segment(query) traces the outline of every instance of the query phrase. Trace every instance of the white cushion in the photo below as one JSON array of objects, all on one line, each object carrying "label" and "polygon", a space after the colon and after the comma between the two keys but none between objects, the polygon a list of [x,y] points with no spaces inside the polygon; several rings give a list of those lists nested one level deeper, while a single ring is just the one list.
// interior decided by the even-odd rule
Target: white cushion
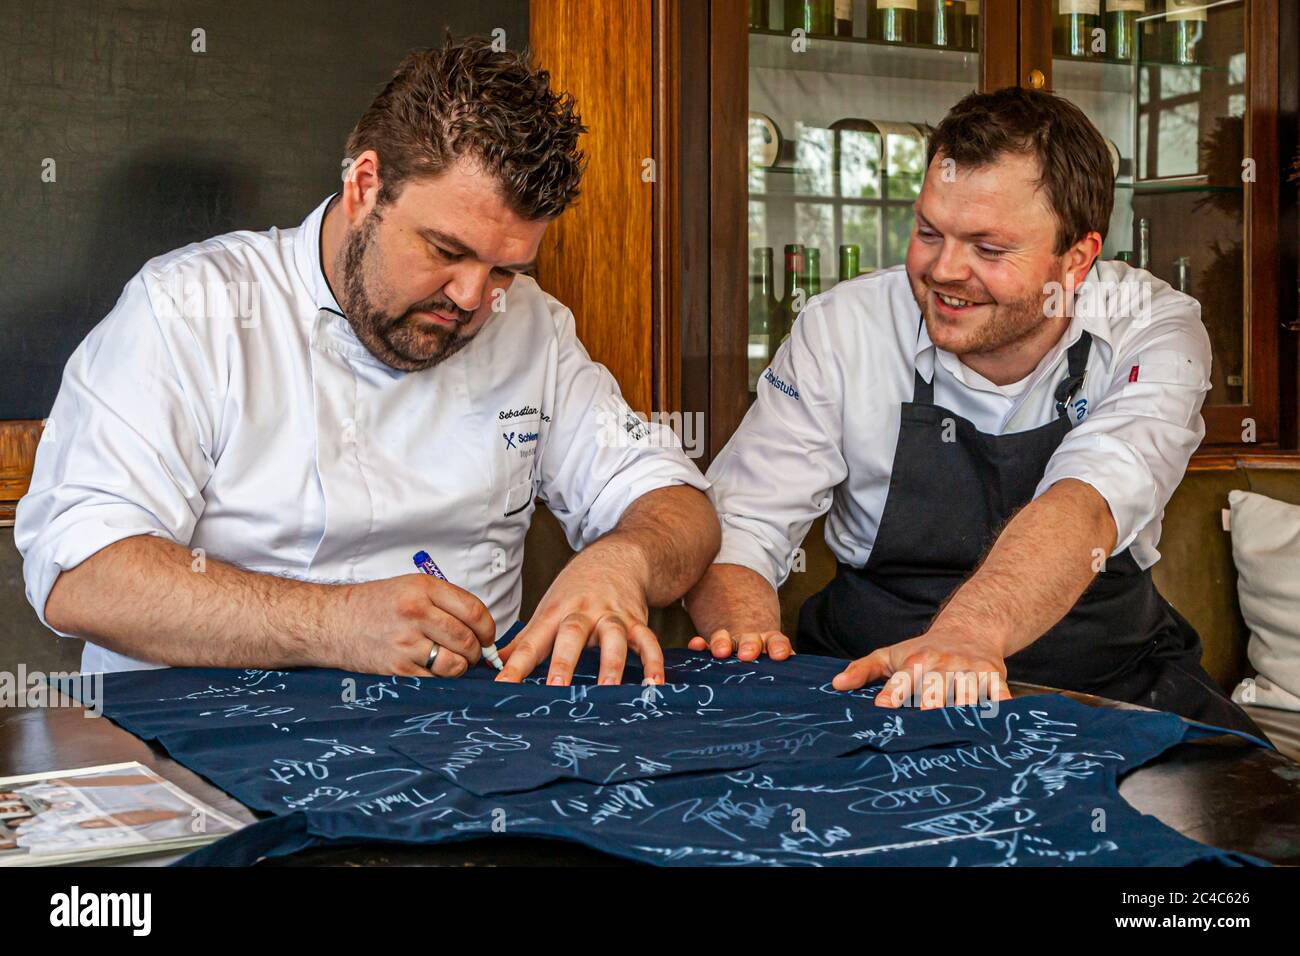
[{"label": "white cushion", "polygon": [[1235,490],[1229,494],[1231,532],[1233,556],[1238,575],[1238,593],[1241,610],[1250,633],[1247,657],[1259,676],[1241,682],[1231,695],[1234,701],[1300,712],[1300,507],[1253,493]]}]

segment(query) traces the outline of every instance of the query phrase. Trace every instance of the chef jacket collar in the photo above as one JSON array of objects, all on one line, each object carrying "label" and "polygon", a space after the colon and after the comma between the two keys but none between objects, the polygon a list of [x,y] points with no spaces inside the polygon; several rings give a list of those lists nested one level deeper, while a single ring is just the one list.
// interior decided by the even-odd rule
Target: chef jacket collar
[{"label": "chef jacket collar", "polygon": [[314,302],[318,310],[325,309],[340,316],[344,315],[330,287],[323,270],[321,259],[321,233],[326,209],[337,193],[325,198],[304,220],[295,237],[295,260],[301,276],[307,287],[313,291]]},{"label": "chef jacket collar", "polygon": [[[1105,360],[1109,362],[1109,355],[1113,354],[1112,331],[1105,309],[1095,309],[1076,310],[1066,331],[1029,376],[1035,380],[1040,372],[1052,368],[1059,360],[1061,355],[1081,337],[1083,331],[1088,331],[1106,350]],[[927,381],[933,382],[934,368],[937,350],[929,338],[925,322],[920,321],[918,335],[914,352],[915,367]],[[960,376],[964,384],[976,387],[986,379],[966,367],[958,361],[949,364],[950,370],[958,369],[966,375]],[[1097,280],[1098,270],[1095,262],[1093,267],[1078,288],[1076,296],[1083,295],[1085,287]],[[1107,302],[1109,297],[1099,296],[1096,301]]]},{"label": "chef jacket collar", "polygon": [[325,213],[337,193],[323,200],[303,222],[295,238],[295,261],[304,282],[312,292],[316,310],[312,335],[313,342],[380,370],[393,377],[407,374],[391,367],[372,354],[357,337],[333,293],[323,270],[321,256],[321,235]]}]

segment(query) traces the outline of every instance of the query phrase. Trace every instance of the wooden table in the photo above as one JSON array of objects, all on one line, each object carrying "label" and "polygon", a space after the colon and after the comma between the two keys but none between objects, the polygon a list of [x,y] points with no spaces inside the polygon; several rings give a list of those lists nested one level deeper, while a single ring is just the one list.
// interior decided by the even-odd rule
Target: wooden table
[{"label": "wooden table", "polygon": [[[1244,852],[1282,865],[1300,865],[1300,764],[1228,734],[1179,745],[1123,778],[1118,791],[1135,809],[1152,815],[1189,838],[1224,849]],[[136,760],[222,812],[245,822],[257,819],[246,807],[167,756],[158,746],[147,744],[103,718],[87,718],[76,706],[0,711],[0,776],[71,769]],[[551,840],[496,837],[441,846],[378,844],[317,848],[272,861],[265,865],[621,865],[626,862],[579,845]],[[1127,709],[1143,708],[1071,691],[1064,694],[1090,706]],[[179,858],[179,853],[124,860],[120,865],[161,865]],[[1050,692],[1050,688],[1011,683],[1013,696]]]}]

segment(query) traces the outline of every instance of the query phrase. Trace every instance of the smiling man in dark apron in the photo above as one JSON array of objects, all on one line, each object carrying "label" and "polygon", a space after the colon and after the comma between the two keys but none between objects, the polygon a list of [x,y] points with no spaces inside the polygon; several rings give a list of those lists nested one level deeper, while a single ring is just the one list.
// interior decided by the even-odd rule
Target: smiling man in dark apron
[{"label": "smiling man in dark apron", "polygon": [[1005,678],[1100,694],[1259,734],[1250,719],[1218,689],[1200,666],[1201,642],[1192,627],[1157,593],[1152,577],[1164,508],[1205,431],[1199,410],[1209,387],[1210,347],[1196,301],[1142,270],[1098,259],[1111,215],[1114,175],[1104,139],[1076,106],[1049,94],[1014,88],[965,97],[939,125],[929,144],[929,164],[904,265],[845,282],[807,304],[761,382],[754,406],[708,473],[724,533],[721,552],[686,601],[700,635],[691,646],[725,656],[786,658],[793,647],[781,630],[777,593],[812,522],[826,513],[826,542],[840,565],[835,579],[802,607],[797,638],[800,650],[855,659],[834,681],[841,691],[887,678],[880,705],[961,703],[1006,696]]}]

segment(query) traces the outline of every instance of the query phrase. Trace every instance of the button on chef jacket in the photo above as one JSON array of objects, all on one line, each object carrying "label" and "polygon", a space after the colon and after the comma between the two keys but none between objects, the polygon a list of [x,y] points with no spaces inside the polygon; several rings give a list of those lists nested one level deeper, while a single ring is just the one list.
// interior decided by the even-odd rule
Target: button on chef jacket
[{"label": "button on chef jacket", "polygon": [[[679,484],[708,488],[669,428],[641,423],[623,400],[609,371],[591,360],[576,336],[572,313],[525,275],[515,278],[505,297],[506,311],[493,315],[471,344],[433,368],[413,374],[394,370],[367,352],[343,316],[320,267],[320,232],[327,199],[296,229],[224,234],[153,259],[129,282],[115,308],[78,347],[68,364],[38,452],[30,491],[18,506],[15,530],[29,600],[41,617],[55,578],[111,543],[140,533],[161,536],[191,547],[197,561],[215,557],[255,571],[325,582],[368,581],[414,572],[412,554],[427,549],[451,581],[480,597],[502,633],[519,618],[524,539],[538,495],[559,519],[573,548],[585,546],[613,528],[629,503],[653,489]],[[152,666],[87,642],[81,667],[90,673]]]},{"label": "button on chef jacket", "polygon": [[900,405],[913,399],[914,369],[934,385],[934,403],[971,421],[981,432],[998,435],[1032,429],[1058,419],[1054,391],[1066,374],[1066,352],[1087,330],[1092,336],[1085,381],[1070,403],[1071,430],[1051,457],[1034,497],[1068,477],[1089,483],[1107,501],[1118,532],[1113,556],[1129,548],[1141,569],[1156,563],[1163,512],[1205,430],[1199,411],[1209,386],[1210,348],[1197,301],[1142,270],[1108,260],[1096,263],[1078,292],[1080,302],[1063,336],[1024,380],[999,387],[930,342],[902,265],[844,282],[810,300],[758,384],[757,396],[740,427],[709,468],[710,492],[722,524],[722,547],[714,562],[749,566],[776,587],[789,575],[796,551],[816,517],[826,514],[825,543],[840,562],[862,568],[871,552],[885,503],[900,426]]}]

